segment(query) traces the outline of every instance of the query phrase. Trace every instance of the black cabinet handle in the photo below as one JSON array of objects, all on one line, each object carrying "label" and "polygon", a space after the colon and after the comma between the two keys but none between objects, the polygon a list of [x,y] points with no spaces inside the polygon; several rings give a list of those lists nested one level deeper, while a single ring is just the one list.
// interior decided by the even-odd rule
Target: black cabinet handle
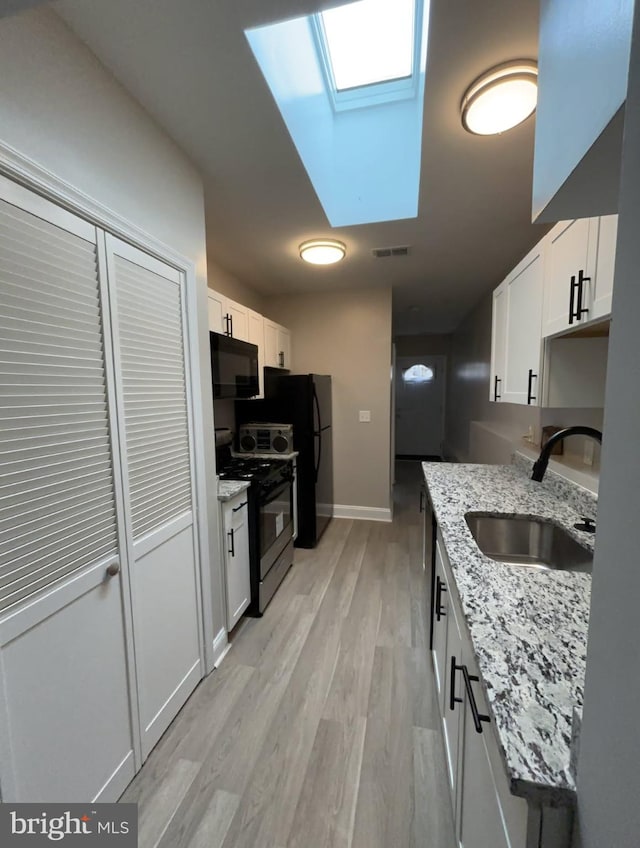
[{"label": "black cabinet handle", "polygon": [[456,656],[451,656],[450,677],[449,707],[451,711],[455,711],[455,703],[463,703],[463,698],[455,696],[455,677],[456,671],[461,670],[463,667],[456,664]]},{"label": "black cabinet handle", "polygon": [[501,397],[502,396],[498,394],[498,384],[502,382],[501,378],[495,375],[494,380],[494,401],[498,401]]},{"label": "black cabinet handle", "polygon": [[279,353],[279,363],[280,367],[284,368],[284,353],[285,352],[281,351]]},{"label": "black cabinet handle", "polygon": [[245,506],[246,506],[248,502],[246,501],[245,501],[241,503],[241,504],[234,508],[232,508],[232,512],[234,513],[240,510]]},{"label": "black cabinet handle", "polygon": [[441,603],[441,598],[442,592],[446,592],[447,590],[446,586],[439,576],[436,576],[436,586],[435,605],[436,620],[439,622],[441,618],[446,616],[446,614],[442,608]]},{"label": "black cabinet handle", "polygon": [[575,296],[576,288],[577,284],[575,275],[572,275],[570,283],[570,294],[569,315],[569,319],[568,323],[571,325],[573,324],[575,317],[574,307],[575,301]]},{"label": "black cabinet handle", "polygon": [[467,666],[463,664],[460,668],[463,674],[466,689],[475,729],[477,733],[483,733],[482,722],[490,722],[490,717],[479,713],[472,687],[472,682],[479,682],[478,676],[474,675],[470,675]]},{"label": "black cabinet handle", "polygon": [[232,548],[228,549],[228,553],[230,553],[232,557],[235,557],[234,531],[232,528],[227,534],[230,538],[231,547]]},{"label": "black cabinet handle", "polygon": [[533,373],[533,369],[529,369],[528,376],[527,404],[531,404],[532,401],[538,399],[532,395],[532,381],[535,377],[537,379],[538,375]]},{"label": "black cabinet handle", "polygon": [[587,307],[583,308],[583,299],[584,285],[586,282],[590,282],[591,278],[584,275],[584,272],[581,268],[578,275],[578,295],[576,311],[576,320],[580,320],[584,314],[588,314],[589,310]]},{"label": "black cabinet handle", "polygon": [[419,511],[420,513],[424,512],[425,504],[425,492],[423,488],[421,488],[420,493],[419,507]]},{"label": "black cabinet handle", "polygon": [[229,334],[232,338],[233,336],[233,315],[231,314],[229,315],[230,327],[230,332]]},{"label": "black cabinet handle", "polygon": [[232,337],[233,333],[232,326],[232,316],[228,313],[224,315],[225,329],[224,334],[227,336]]},{"label": "black cabinet handle", "polygon": [[591,278],[584,275],[584,269],[579,270],[578,278],[571,276],[570,295],[569,324],[571,325],[576,321],[580,321],[583,315],[588,314],[589,309],[583,306],[584,283],[590,282]]}]

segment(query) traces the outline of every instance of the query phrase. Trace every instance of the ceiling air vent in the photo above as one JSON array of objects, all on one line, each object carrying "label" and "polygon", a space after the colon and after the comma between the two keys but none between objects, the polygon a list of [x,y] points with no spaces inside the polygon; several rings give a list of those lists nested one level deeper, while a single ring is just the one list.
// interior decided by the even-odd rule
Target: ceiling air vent
[{"label": "ceiling air vent", "polygon": [[397,246],[395,247],[376,248],[372,250],[373,256],[377,258],[398,257],[408,255],[410,248],[409,246]]}]

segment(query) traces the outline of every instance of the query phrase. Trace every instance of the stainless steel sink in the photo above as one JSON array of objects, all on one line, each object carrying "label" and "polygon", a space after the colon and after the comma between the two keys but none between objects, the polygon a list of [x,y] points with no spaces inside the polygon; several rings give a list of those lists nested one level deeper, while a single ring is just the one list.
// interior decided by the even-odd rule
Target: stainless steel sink
[{"label": "stainless steel sink", "polygon": [[593,553],[582,546],[562,529],[550,521],[540,518],[524,516],[505,516],[468,513],[465,518],[472,535],[483,554],[494,560],[512,565],[544,570],[564,570],[590,573],[592,569]]}]

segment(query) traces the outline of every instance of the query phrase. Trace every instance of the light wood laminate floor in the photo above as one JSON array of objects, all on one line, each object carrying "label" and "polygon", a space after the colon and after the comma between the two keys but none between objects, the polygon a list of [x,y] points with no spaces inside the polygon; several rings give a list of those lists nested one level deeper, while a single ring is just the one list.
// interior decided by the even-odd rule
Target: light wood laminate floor
[{"label": "light wood laminate floor", "polygon": [[443,748],[429,656],[426,589],[422,566],[422,537],[419,511],[419,463],[398,463],[394,523],[333,520],[315,551],[296,550],[295,563],[262,619],[245,619],[236,629],[232,647],[220,667],[199,685],[121,799],[139,804],[140,848],[348,848],[455,848]]}]

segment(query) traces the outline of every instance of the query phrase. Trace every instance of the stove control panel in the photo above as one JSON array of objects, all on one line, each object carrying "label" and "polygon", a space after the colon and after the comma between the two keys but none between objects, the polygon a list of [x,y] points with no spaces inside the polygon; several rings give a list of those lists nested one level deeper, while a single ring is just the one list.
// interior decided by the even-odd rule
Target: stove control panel
[{"label": "stove control panel", "polygon": [[293,426],[288,424],[268,423],[250,423],[239,427],[239,452],[243,453],[274,454],[286,454],[293,452]]}]

